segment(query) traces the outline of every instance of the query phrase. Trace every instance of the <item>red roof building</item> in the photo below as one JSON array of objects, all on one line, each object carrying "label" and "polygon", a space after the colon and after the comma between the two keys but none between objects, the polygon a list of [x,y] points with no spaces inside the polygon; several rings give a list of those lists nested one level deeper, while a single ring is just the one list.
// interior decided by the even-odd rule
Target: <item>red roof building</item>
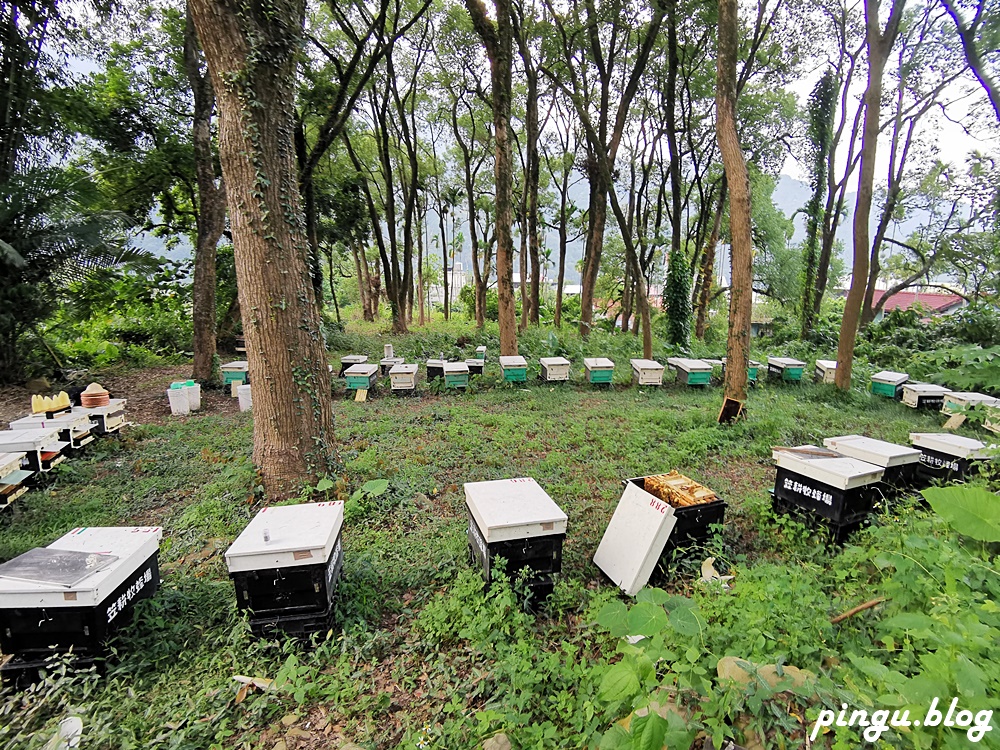
[{"label": "red roof building", "polygon": [[[921,308],[935,314],[947,314],[964,305],[965,301],[960,295],[938,292],[901,291],[891,296],[884,305],[883,311],[887,313],[897,309],[905,311],[917,305]],[[885,294],[887,290],[875,290],[873,297],[873,304],[877,304]]]}]

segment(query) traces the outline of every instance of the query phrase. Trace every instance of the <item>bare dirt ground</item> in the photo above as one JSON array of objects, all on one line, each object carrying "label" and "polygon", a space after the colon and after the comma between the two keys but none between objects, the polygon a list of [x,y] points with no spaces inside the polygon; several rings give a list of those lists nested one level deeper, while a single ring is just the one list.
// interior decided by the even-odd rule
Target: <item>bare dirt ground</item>
[{"label": "bare dirt ground", "polygon": [[[126,416],[129,420],[138,424],[162,424],[170,420],[185,417],[171,417],[166,391],[171,382],[189,378],[191,364],[158,366],[117,373],[98,374],[78,385],[85,385],[91,382],[98,382],[108,390],[114,398],[127,398]],[[30,415],[30,391],[22,386],[10,386],[0,390],[0,429],[5,429],[10,421]],[[207,389],[202,387],[202,409],[198,414],[225,414],[238,412],[237,399],[230,396],[228,390]],[[52,392],[56,393],[66,388],[67,384],[52,382]]]}]

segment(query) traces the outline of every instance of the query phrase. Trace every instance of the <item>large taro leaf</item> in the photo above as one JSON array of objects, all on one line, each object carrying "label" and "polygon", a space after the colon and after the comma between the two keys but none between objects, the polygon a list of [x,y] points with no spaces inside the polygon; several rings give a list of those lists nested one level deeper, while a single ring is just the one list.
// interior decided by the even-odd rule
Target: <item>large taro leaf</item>
[{"label": "large taro leaf", "polygon": [[947,487],[934,487],[925,489],[920,492],[935,511],[948,522],[951,527],[962,534],[976,540],[990,542],[1000,542],[1000,496],[981,488],[963,485]]}]

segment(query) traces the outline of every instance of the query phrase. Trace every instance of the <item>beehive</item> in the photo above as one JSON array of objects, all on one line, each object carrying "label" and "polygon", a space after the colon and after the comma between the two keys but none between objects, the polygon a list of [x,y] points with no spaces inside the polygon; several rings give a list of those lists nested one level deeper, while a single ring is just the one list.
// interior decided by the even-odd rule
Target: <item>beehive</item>
[{"label": "beehive", "polygon": [[470,358],[465,360],[465,364],[468,366],[470,375],[481,375],[484,373],[485,361],[477,358]]},{"label": "beehive", "polygon": [[80,449],[94,440],[97,426],[96,422],[92,422],[88,415],[74,411],[49,419],[42,414],[38,414],[28,417],[12,421],[9,426],[12,430],[19,429],[32,430],[39,429],[54,428],[58,430],[59,441],[69,443],[69,448]]},{"label": "beehive", "polygon": [[614,371],[615,363],[607,358],[599,357],[597,358],[584,358],[584,362],[586,379],[589,383],[596,384],[608,384],[612,383]]},{"label": "beehive", "polygon": [[871,390],[873,394],[896,399],[901,398],[903,390],[903,384],[909,380],[908,374],[891,371],[882,371],[872,375],[871,386]]},{"label": "beehive", "polygon": [[990,451],[996,446],[988,446],[981,441],[949,433],[911,433],[909,437],[912,444],[921,451],[919,473],[928,480],[940,479],[944,480],[964,478],[975,463],[987,459]]},{"label": "beehive", "polygon": [[[244,360],[239,360],[226,363],[220,366],[224,385],[232,386],[233,383],[240,384],[244,384],[249,381],[248,370],[248,362]],[[235,395],[235,390],[232,395]]]},{"label": "beehive", "polygon": [[370,389],[374,387],[378,378],[378,366],[371,364],[354,364],[347,368],[345,372],[346,382],[348,390],[355,390]]},{"label": "beehive", "polygon": [[667,358],[667,364],[677,372],[677,381],[688,385],[695,386],[707,385],[711,382],[712,366],[704,360],[679,357]]},{"label": "beehive", "polygon": [[562,547],[567,529],[567,516],[533,478],[516,478],[464,484],[468,517],[468,540],[471,553],[481,568],[487,582],[491,581],[495,572],[500,572],[498,557],[507,562],[502,571],[513,578],[525,568],[528,585],[538,599],[545,599],[553,584],[551,576],[561,571]]},{"label": "beehive", "polygon": [[972,392],[949,392],[944,395],[942,407],[941,411],[945,413],[953,413],[960,410],[967,410],[1000,405],[1000,400],[984,394]]},{"label": "beehive", "polygon": [[34,472],[47,472],[65,460],[64,450],[70,446],[68,442],[59,440],[59,429],[54,427],[0,431],[0,452],[25,452],[25,467]]},{"label": "beehive", "polygon": [[806,363],[792,358],[780,357],[768,357],[767,360],[769,377],[775,377],[787,382],[801,382]]},{"label": "beehive", "polygon": [[873,438],[856,435],[843,435],[824,439],[824,446],[836,452],[851,458],[855,458],[883,468],[882,482],[892,488],[899,489],[907,487],[913,484],[921,455],[920,450]]},{"label": "beehive", "polygon": [[477,347],[475,351],[475,358],[480,360],[485,361],[486,357],[487,347],[484,345]]},{"label": "beehive", "polygon": [[387,357],[380,360],[381,376],[387,376],[395,365],[404,363],[405,362],[404,358],[398,357]]},{"label": "beehive", "polygon": [[403,363],[394,365],[390,372],[391,389],[395,392],[414,391],[416,384],[416,375],[418,367],[416,364],[407,364]]},{"label": "beehive", "polygon": [[777,468],[774,494],[776,498],[813,513],[838,525],[854,522],[868,515],[881,494],[877,486],[884,474],[884,468],[856,458],[851,458],[830,450],[811,445],[805,445],[792,448],[775,448],[773,454]]},{"label": "beehive", "polygon": [[428,382],[439,378],[443,378],[445,360],[441,358],[433,358],[427,360],[425,364]]},{"label": "beehive", "polygon": [[93,657],[104,653],[106,638],[121,625],[129,621],[131,610],[138,601],[153,596],[159,584],[158,552],[162,531],[157,527],[90,527],[74,529],[45,548],[37,548],[0,566],[0,650],[15,657],[2,667],[6,673],[37,669],[53,654],[72,650],[75,654]]},{"label": "beehive", "polygon": [[636,384],[642,386],[657,386],[662,385],[664,366],[653,360],[645,359],[631,359],[630,362],[633,374],[633,379]]},{"label": "beehive", "polygon": [[251,630],[258,636],[274,632],[301,634],[328,629],[343,561],[341,537],[343,521],[343,502],[328,502],[263,508],[247,525],[225,554],[226,564],[235,587],[238,607],[249,612]]},{"label": "beehive", "polygon": [[569,360],[563,357],[544,357],[539,359],[541,379],[547,382],[562,382],[569,381],[571,364]]},{"label": "beehive", "polygon": [[369,361],[367,355],[358,355],[350,354],[342,356],[341,361],[341,365],[338,373],[338,377],[345,377],[346,371],[354,365],[365,364]]},{"label": "beehive", "polygon": [[951,393],[949,389],[937,385],[920,383],[908,383],[903,385],[902,394],[902,403],[913,408],[926,408],[939,410],[943,407],[945,394]]},{"label": "beehive", "polygon": [[125,411],[127,399],[110,399],[108,405],[90,408],[86,407],[74,407],[72,412],[86,415],[89,419],[97,425],[95,430],[98,435],[110,434],[118,431],[126,424]]},{"label": "beehive", "polygon": [[0,509],[8,506],[28,490],[27,481],[35,472],[21,468],[26,455],[24,452],[12,452],[10,453],[0,453]]},{"label": "beehive", "polygon": [[444,378],[446,388],[463,389],[468,388],[469,376],[469,367],[463,362],[446,362],[443,368]]},{"label": "beehive", "polygon": [[815,363],[815,381],[822,383],[831,384],[835,382],[836,370],[837,364],[835,360],[830,360],[818,359]]},{"label": "beehive", "polygon": [[507,382],[526,382],[527,378],[527,363],[524,357],[518,356],[500,356],[499,361],[502,373],[503,380]]}]

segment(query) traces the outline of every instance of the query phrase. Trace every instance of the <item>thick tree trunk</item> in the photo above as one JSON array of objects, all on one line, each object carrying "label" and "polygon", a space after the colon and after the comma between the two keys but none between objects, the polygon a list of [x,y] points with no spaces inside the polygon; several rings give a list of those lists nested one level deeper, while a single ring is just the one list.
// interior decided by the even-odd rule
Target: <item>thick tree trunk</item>
[{"label": "thick tree trunk", "polygon": [[738,3],[734,0],[719,0],[719,16],[716,101],[717,121],[717,135],[730,193],[731,275],[729,326],[727,345],[727,363],[724,387],[724,397],[742,402],[746,400],[752,306],[752,274],[753,248],[751,230],[751,211],[749,179],[745,160],[739,140],[736,119],[736,71],[739,36]]},{"label": "thick tree trunk", "polygon": [[[581,307],[580,332],[583,337],[589,336],[593,323],[594,292],[599,271],[607,217],[608,186],[596,166],[589,176],[590,186],[588,228],[581,278]],[[595,159],[601,158],[598,154]]]},{"label": "thick tree trunk", "polygon": [[441,204],[439,202],[438,211],[439,228],[442,250],[443,274],[442,278],[443,292],[444,317],[446,321],[450,319],[450,283],[448,257],[448,244],[446,236],[445,217]]},{"label": "thick tree trunk", "polygon": [[217,186],[212,145],[211,122],[215,105],[215,95],[208,73],[202,73],[198,43],[190,8],[186,12],[184,54],[186,74],[193,93],[194,107],[192,135],[198,190],[197,238],[192,296],[193,349],[194,355],[192,378],[203,383],[218,382],[218,377],[214,367],[214,359],[216,352],[216,248],[225,228],[225,188],[221,180]]},{"label": "thick tree trunk", "polygon": [[310,272],[308,240],[300,202],[294,146],[294,82],[305,11],[304,0],[276,0],[263,15],[241,12],[240,7],[215,0],[191,0],[192,13],[218,98],[220,117],[220,154],[232,223],[237,277],[249,366],[254,388],[254,463],[259,467],[266,493],[271,500],[294,496],[302,486],[338,469],[334,446],[331,385]]},{"label": "thick tree trunk", "polygon": [[500,333],[500,356],[517,356],[517,325],[513,285],[513,239],[512,154],[510,138],[511,84],[512,62],[512,33],[510,0],[496,0],[496,24],[488,18],[482,0],[466,0],[466,5],[476,31],[484,43],[491,65],[491,91],[496,149],[495,165],[496,257],[498,300],[498,317]]},{"label": "thick tree trunk", "polygon": [[880,125],[880,108],[884,68],[897,34],[905,0],[894,0],[884,35],[880,30],[879,15],[879,0],[865,0],[865,8],[869,65],[869,76],[864,98],[865,111],[862,138],[858,192],[853,222],[854,263],[851,286],[846,300],[839,341],[835,381],[836,387],[842,390],[849,390],[851,386],[854,349],[859,322],[859,317],[868,281],[870,243],[869,238],[869,221],[871,209],[877,144]]}]

